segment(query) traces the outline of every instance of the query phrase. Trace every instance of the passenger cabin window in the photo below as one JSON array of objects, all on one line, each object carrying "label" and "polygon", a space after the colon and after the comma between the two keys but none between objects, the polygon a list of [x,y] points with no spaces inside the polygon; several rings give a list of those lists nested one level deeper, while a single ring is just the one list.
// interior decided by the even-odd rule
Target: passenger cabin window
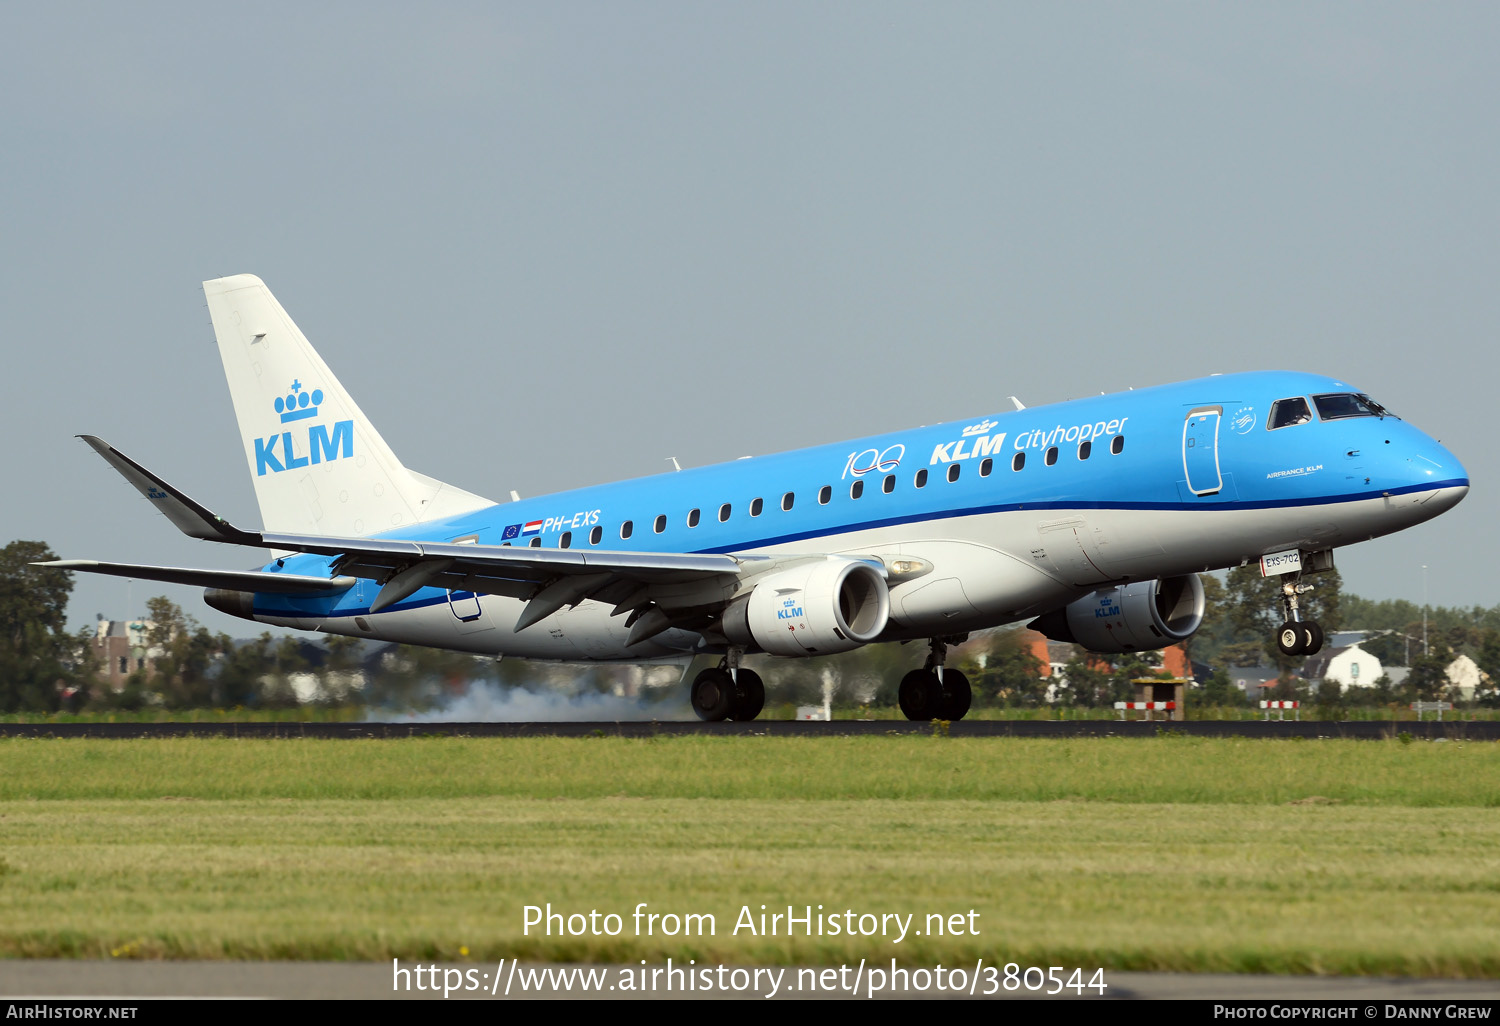
[{"label": "passenger cabin window", "polygon": [[895,475],[887,475],[884,479],[882,487],[884,493],[889,494],[893,492],[896,482]]},{"label": "passenger cabin window", "polygon": [[916,488],[923,488],[927,482],[928,472],[926,468],[922,468],[917,471],[914,477],[914,484]]},{"label": "passenger cabin window", "polygon": [[1014,455],[1012,461],[1012,467],[1013,471],[1019,471],[1024,468],[1026,459],[1024,452],[1017,451]]},{"label": "passenger cabin window", "polygon": [[591,530],[589,536],[589,543],[592,545],[598,545],[602,539],[602,527],[596,525]]},{"label": "passenger cabin window", "polygon": [[565,549],[570,547],[571,543],[571,532],[564,532],[559,539],[559,547]]},{"label": "passenger cabin window", "polygon": [[850,487],[850,499],[859,499],[862,495],[864,486],[862,480],[855,480]]},{"label": "passenger cabin window", "polygon": [[763,498],[757,497],[750,502],[749,511],[750,517],[756,517],[760,516],[763,510]]},{"label": "passenger cabin window", "polygon": [[1091,441],[1085,440],[1078,446],[1078,458],[1080,461],[1089,459],[1091,452]]},{"label": "passenger cabin window", "polygon": [[700,510],[694,507],[689,513],[687,519],[687,526],[694,528],[698,525],[700,518]]},{"label": "passenger cabin window", "polygon": [[623,540],[629,539],[633,532],[633,522],[628,520],[621,524],[620,533],[620,538]]},{"label": "passenger cabin window", "polygon": [[1268,431],[1308,423],[1312,418],[1310,409],[1304,397],[1294,397],[1276,401],[1272,405],[1268,420]]},{"label": "passenger cabin window", "polygon": [[1052,466],[1057,462],[1059,449],[1055,446],[1050,448],[1046,451],[1044,463],[1048,466]]},{"label": "passenger cabin window", "polygon": [[794,507],[794,492],[788,492],[783,495],[781,503],[781,507],[783,511],[789,511]]},{"label": "passenger cabin window", "polygon": [[1117,435],[1112,440],[1110,450],[1112,455],[1118,455],[1123,452],[1124,444],[1124,439],[1123,435]]},{"label": "passenger cabin window", "polygon": [[956,482],[959,478],[961,470],[961,464],[954,463],[949,466],[946,477],[949,483]]},{"label": "passenger cabin window", "polygon": [[541,536],[533,536],[530,541],[530,547],[541,547]]},{"label": "passenger cabin window", "polygon": [[831,499],[831,486],[823,486],[818,493],[818,500],[819,504],[827,504]]},{"label": "passenger cabin window", "polygon": [[1313,399],[1320,420],[1327,421],[1356,417],[1367,417],[1371,416],[1381,418],[1394,415],[1364,394],[1343,393],[1314,395]]},{"label": "passenger cabin window", "polygon": [[727,522],[729,519],[732,511],[730,503],[723,503],[719,509],[718,518],[720,522]]},{"label": "passenger cabin window", "polygon": [[980,464],[979,473],[981,477],[986,477],[991,474],[993,467],[993,459],[986,457]]},{"label": "passenger cabin window", "polygon": [[655,518],[654,525],[654,533],[659,534],[663,533],[667,524],[667,519],[665,515],[659,515]]}]

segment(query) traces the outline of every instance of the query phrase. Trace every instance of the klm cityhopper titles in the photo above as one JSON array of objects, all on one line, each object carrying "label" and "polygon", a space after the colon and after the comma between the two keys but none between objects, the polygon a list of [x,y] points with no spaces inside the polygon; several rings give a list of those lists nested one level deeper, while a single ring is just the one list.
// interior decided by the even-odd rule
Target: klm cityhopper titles
[{"label": "klm cityhopper titles", "polygon": [[205,587],[210,606],[260,623],[526,659],[650,661],[717,654],[719,665],[696,675],[690,697],[703,719],[753,719],[764,705],[763,683],[740,659],[748,652],[800,657],[842,652],[875,642],[926,639],[930,655],[900,684],[900,705],[911,719],[961,719],[970,705],[969,683],[944,663],[947,647],[973,631],[1027,619],[1049,636],[1105,654],[1158,649],[1191,636],[1205,613],[1200,572],[1257,562],[1280,580],[1286,619],[1277,641],[1288,655],[1318,651],[1323,630],[1299,614],[1306,576],[1333,567],[1332,549],[1415,526],[1453,507],[1468,491],[1467,471],[1451,453],[1350,384],[1310,373],[1270,372],[1227,375],[1030,409],[993,412],[968,420],[500,504],[405,468],[259,278],[243,274],[203,283],[264,526],[259,532],[236,528],[95,436],[84,439],[182,531],[195,538],[271,549],[279,558],[257,571],[229,571],[76,561],[44,565]]}]

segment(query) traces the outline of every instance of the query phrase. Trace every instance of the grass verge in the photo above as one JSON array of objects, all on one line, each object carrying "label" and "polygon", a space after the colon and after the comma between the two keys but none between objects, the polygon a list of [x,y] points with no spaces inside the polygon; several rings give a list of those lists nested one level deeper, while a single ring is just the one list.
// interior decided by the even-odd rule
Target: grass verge
[{"label": "grass verge", "polygon": [[[822,740],[731,738],[342,741],[0,741],[0,955],[19,957],[402,959],[686,960],[814,965],[893,957],[911,965],[989,961],[1128,969],[1500,977],[1500,813],[1496,813],[1500,745],[1226,741],[1195,739],[1034,741],[892,737]],[[917,931],[930,913],[976,913],[977,935],[770,937],[733,928],[746,906],[757,917],[761,908],[911,914]],[[547,936],[523,930],[523,907],[550,904],[561,913],[614,912],[623,918],[620,936]],[[630,913],[643,901],[648,912],[713,915],[712,934],[636,936]]]},{"label": "grass verge", "polygon": [[654,738],[486,738],[428,737],[397,740],[236,739],[208,738],[119,740],[0,739],[0,800],[190,797],[209,800],[271,798],[324,799],[628,797],[787,800],[908,799],[1277,804],[1318,795],[1345,803],[1500,807],[1500,743],[1322,741],[1159,737],[1152,739],[1035,739],[898,736],[806,738],[663,736]]}]

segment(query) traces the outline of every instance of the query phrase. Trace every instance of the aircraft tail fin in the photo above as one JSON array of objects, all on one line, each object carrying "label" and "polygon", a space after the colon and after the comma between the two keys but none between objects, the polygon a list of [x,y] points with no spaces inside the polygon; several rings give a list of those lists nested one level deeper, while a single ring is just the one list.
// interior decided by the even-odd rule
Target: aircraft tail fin
[{"label": "aircraft tail fin", "polygon": [[203,285],[266,532],[368,536],[493,505],[489,500],[406,469],[262,281],[251,274],[204,281]]}]

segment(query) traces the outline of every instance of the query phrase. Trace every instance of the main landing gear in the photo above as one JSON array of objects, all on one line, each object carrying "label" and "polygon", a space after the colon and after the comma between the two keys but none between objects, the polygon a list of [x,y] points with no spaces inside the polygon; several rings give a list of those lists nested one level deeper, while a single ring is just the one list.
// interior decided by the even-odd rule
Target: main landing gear
[{"label": "main landing gear", "polygon": [[699,718],[706,721],[751,721],[758,716],[764,706],[765,694],[762,678],[756,672],[739,667],[740,653],[732,648],[719,666],[702,671],[695,679],[691,689],[691,705]]},{"label": "main landing gear", "polygon": [[923,667],[911,671],[903,677],[899,689],[899,703],[904,716],[913,721],[962,719],[969,709],[972,701],[972,691],[967,677],[959,670],[943,667],[949,641],[962,639],[933,638],[930,643],[931,649]]},{"label": "main landing gear", "polygon": [[1286,656],[1303,656],[1315,654],[1321,650],[1324,640],[1324,632],[1318,622],[1301,620],[1299,606],[1299,596],[1313,590],[1313,585],[1298,583],[1299,574],[1282,574],[1281,579],[1282,603],[1286,620],[1278,631],[1276,637],[1277,648]]}]

